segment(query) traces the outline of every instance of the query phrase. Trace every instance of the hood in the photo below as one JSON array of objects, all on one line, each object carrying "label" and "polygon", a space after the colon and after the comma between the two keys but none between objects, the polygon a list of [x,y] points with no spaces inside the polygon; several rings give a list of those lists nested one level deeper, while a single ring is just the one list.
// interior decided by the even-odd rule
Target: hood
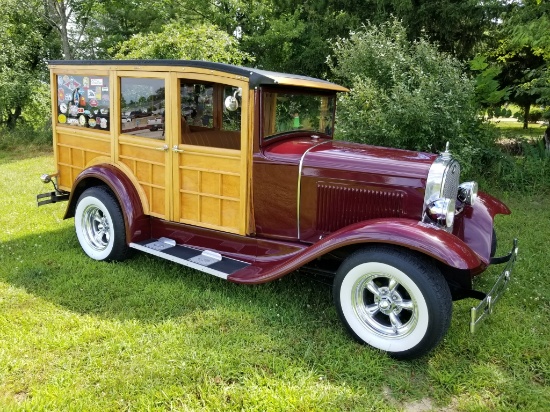
[{"label": "hood", "polygon": [[437,158],[436,154],[373,146],[348,142],[322,139],[300,138],[275,143],[264,150],[264,155],[273,160],[286,163],[294,163],[298,164],[306,152],[303,162],[303,167],[312,167],[322,169],[330,169],[354,173],[367,173],[371,175],[397,175],[404,178],[426,178],[433,161]]}]

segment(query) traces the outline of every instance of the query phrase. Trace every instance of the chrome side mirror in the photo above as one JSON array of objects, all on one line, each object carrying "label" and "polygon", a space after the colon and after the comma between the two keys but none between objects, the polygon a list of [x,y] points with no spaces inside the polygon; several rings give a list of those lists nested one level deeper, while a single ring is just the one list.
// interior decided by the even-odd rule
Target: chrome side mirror
[{"label": "chrome side mirror", "polygon": [[233,96],[229,96],[225,98],[224,105],[225,109],[231,112],[236,111],[239,107],[239,103],[237,97],[238,96],[242,96],[242,90],[243,89],[239,88],[234,92]]}]

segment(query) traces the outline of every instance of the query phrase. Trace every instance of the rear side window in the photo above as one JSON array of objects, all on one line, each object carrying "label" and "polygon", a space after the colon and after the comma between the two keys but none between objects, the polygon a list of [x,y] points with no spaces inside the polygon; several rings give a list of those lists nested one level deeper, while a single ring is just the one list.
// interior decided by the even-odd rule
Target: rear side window
[{"label": "rear side window", "polygon": [[81,127],[106,131],[110,130],[110,101],[109,76],[79,75],[67,73],[67,74],[57,74],[57,125]]},{"label": "rear side window", "polygon": [[165,130],[165,83],[163,79],[149,78],[137,78],[121,77],[120,82],[121,133],[130,134],[136,136],[164,140]]}]

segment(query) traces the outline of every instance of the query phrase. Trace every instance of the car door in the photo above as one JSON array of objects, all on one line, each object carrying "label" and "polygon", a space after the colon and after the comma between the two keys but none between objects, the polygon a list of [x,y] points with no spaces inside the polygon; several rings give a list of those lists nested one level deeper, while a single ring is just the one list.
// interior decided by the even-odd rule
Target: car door
[{"label": "car door", "polygon": [[250,157],[249,126],[249,107],[248,84],[229,75],[203,74],[199,68],[196,73],[174,73],[172,84],[176,84],[176,107],[171,124],[174,131],[170,151],[173,156],[173,184],[172,193],[173,221],[234,233],[243,234],[248,233],[249,201],[249,186],[248,182]]},{"label": "car door", "polygon": [[148,200],[144,206],[147,214],[160,218],[169,219],[170,215],[170,194],[167,189],[170,185],[172,176],[170,170],[171,158],[169,150],[169,143],[171,136],[171,131],[168,126],[170,113],[166,109],[166,102],[171,101],[171,88],[167,87],[170,80],[169,73],[120,71],[116,72],[117,80],[117,90],[115,97],[119,103],[115,105],[114,119],[117,119],[116,132],[115,157],[118,161],[118,165],[126,169],[126,173],[133,179],[142,197]]}]

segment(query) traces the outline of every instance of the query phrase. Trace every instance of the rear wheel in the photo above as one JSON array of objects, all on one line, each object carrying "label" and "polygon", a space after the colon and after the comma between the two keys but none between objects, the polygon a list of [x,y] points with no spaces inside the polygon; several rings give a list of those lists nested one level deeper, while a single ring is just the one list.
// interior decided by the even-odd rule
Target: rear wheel
[{"label": "rear wheel", "polygon": [[75,213],[75,227],[77,236],[80,244],[85,253],[93,259],[102,261],[125,260],[128,250],[126,242],[125,227],[123,215],[117,201],[111,192],[106,187],[92,187],[83,192],[78,201]]},{"label": "rear wheel", "polygon": [[344,324],[354,337],[360,341],[387,352],[395,358],[408,359],[419,357],[433,349],[443,337],[449,327],[452,313],[452,300],[448,285],[439,271],[430,261],[405,250],[389,247],[381,246],[358,251],[348,257],[338,269],[333,286],[333,294],[337,310]]}]

